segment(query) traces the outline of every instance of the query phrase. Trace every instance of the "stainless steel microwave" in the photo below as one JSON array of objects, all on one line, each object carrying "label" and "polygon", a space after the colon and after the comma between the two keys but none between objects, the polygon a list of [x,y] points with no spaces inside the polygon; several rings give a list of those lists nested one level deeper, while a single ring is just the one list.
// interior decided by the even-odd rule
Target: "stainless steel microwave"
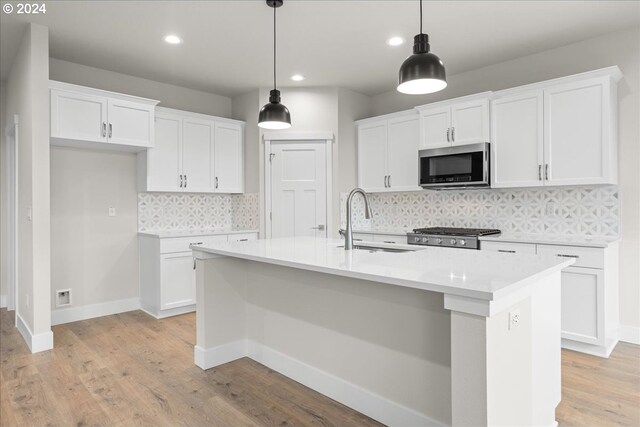
[{"label": "stainless steel microwave", "polygon": [[475,144],[419,150],[419,185],[425,188],[478,187],[489,187],[490,147],[489,143],[479,143]]}]

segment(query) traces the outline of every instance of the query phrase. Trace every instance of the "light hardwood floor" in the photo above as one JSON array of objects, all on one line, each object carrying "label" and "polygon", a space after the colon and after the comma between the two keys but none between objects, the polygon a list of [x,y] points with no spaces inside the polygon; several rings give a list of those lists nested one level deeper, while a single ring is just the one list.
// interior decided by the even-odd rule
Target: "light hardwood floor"
[{"label": "light hardwood floor", "polygon": [[[205,372],[193,365],[193,347],[195,339],[195,315],[191,314],[160,320],[156,320],[138,311],[53,327],[55,339],[55,350],[32,355],[13,325],[13,314],[0,309],[0,426],[91,425],[222,426],[376,426],[380,424],[257,363],[245,358]],[[563,401],[558,409],[558,419],[562,426],[640,425],[640,347],[621,343],[610,359],[601,359],[567,351],[563,353]]]}]

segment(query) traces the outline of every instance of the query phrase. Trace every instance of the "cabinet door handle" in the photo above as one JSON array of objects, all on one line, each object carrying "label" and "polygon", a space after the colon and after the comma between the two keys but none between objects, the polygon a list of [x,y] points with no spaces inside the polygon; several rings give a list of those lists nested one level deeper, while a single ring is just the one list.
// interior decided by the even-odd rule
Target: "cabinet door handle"
[{"label": "cabinet door handle", "polygon": [[188,184],[187,177],[186,173],[184,176],[184,188],[186,188]]},{"label": "cabinet door handle", "polygon": [[390,189],[392,185],[391,182],[391,175],[388,175],[388,186]]},{"label": "cabinet door handle", "polygon": [[193,270],[196,270],[196,259],[194,256],[193,261]]},{"label": "cabinet door handle", "polygon": [[579,257],[579,255],[565,254],[557,254],[558,257],[573,258],[578,259]]},{"label": "cabinet door handle", "polygon": [[549,165],[547,164],[545,164],[545,180],[549,181]]},{"label": "cabinet door handle", "polygon": [[514,250],[507,250],[499,249],[498,252],[507,253],[516,253],[516,251]]},{"label": "cabinet door handle", "polygon": [[215,189],[219,189],[218,188],[219,184],[218,186],[219,181],[217,175],[215,178]]},{"label": "cabinet door handle", "polygon": [[542,165],[540,164],[538,168],[538,176],[540,181],[542,181]]},{"label": "cabinet door handle", "polygon": [[451,128],[447,128],[447,142],[451,142],[450,137],[450,132]]},{"label": "cabinet door handle", "polygon": [[109,130],[108,137],[111,138],[112,138],[113,128],[112,123],[109,123]]},{"label": "cabinet door handle", "polygon": [[106,137],[106,122],[102,122],[102,136],[105,137]]},{"label": "cabinet door handle", "polygon": [[390,244],[396,244],[396,242],[394,241],[383,241],[383,243]]},{"label": "cabinet door handle", "polygon": [[451,142],[455,142],[455,127],[452,127],[451,130]]},{"label": "cabinet door handle", "polygon": [[384,187],[387,188],[387,177],[389,176],[385,175],[384,178]]},{"label": "cabinet door handle", "polygon": [[182,188],[183,188],[184,181],[183,179],[183,175],[181,174],[179,175],[180,179],[180,183],[179,187]]}]

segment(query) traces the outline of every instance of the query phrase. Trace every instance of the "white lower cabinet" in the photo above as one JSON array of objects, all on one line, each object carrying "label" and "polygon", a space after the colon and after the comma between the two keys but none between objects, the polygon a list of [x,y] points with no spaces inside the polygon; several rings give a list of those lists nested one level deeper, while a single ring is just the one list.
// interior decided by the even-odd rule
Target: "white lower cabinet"
[{"label": "white lower cabinet", "polygon": [[157,236],[147,235],[139,235],[140,281],[140,301],[142,309],[157,318],[161,318],[195,311],[196,295],[194,260],[190,245],[204,245],[219,241],[238,241],[255,240],[259,237],[257,232],[240,233],[183,237],[170,237],[162,238]]},{"label": "white lower cabinet", "polygon": [[575,259],[575,263],[561,272],[561,324],[562,347],[573,350],[604,357],[608,357],[618,341],[618,246],[616,242],[606,247],[593,247],[503,242],[481,241],[481,249],[497,251],[505,253],[534,254]]}]

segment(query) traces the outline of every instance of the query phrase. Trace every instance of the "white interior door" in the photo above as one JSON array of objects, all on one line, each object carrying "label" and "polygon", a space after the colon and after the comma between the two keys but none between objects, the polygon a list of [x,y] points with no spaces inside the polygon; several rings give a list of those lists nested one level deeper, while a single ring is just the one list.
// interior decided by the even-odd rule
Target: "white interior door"
[{"label": "white interior door", "polygon": [[326,146],[325,142],[271,142],[271,238],[304,236],[327,237],[327,214],[326,197],[327,191]]},{"label": "white interior door", "polygon": [[6,134],[6,151],[7,191],[7,240],[8,245],[7,256],[6,282],[8,286],[6,306],[9,311],[14,311],[17,304],[16,297],[16,288],[18,277],[18,250],[17,229],[18,225],[17,218],[17,207],[18,203],[17,192],[18,185],[17,154],[18,128],[16,123]]}]

